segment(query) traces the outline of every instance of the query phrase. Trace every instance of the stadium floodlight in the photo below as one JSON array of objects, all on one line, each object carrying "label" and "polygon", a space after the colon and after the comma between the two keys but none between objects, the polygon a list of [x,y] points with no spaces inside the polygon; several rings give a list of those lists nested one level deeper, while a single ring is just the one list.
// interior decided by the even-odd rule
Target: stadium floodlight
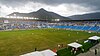
[{"label": "stadium floodlight", "polygon": [[32,18],[33,17],[29,18],[32,19]]},{"label": "stadium floodlight", "polygon": [[15,17],[18,18],[18,16]]},{"label": "stadium floodlight", "polygon": [[22,18],[25,19],[25,17]]},{"label": "stadium floodlight", "polygon": [[31,17],[31,19],[34,19],[34,17]]},{"label": "stadium floodlight", "polygon": [[40,18],[35,18],[38,19]]},{"label": "stadium floodlight", "polygon": [[16,16],[16,14],[13,15]]},{"label": "stadium floodlight", "polygon": [[34,19],[36,19],[35,17]]},{"label": "stadium floodlight", "polygon": [[13,16],[13,18],[16,18],[16,16]]},{"label": "stadium floodlight", "polygon": [[35,19],[34,16],[33,19]]},{"label": "stadium floodlight", "polygon": [[29,16],[28,19],[31,19]]},{"label": "stadium floodlight", "polygon": [[32,16],[31,19],[34,19]]},{"label": "stadium floodlight", "polygon": [[36,19],[40,19],[38,18],[33,18]]},{"label": "stadium floodlight", "polygon": [[26,17],[23,18],[26,19]]},{"label": "stadium floodlight", "polygon": [[60,19],[55,19],[55,21],[60,21]]},{"label": "stadium floodlight", "polygon": [[14,16],[6,16],[6,18],[17,18]]},{"label": "stadium floodlight", "polygon": [[14,14],[14,18],[17,18],[16,14]]},{"label": "stadium floodlight", "polygon": [[29,19],[29,17],[26,17],[26,19]]},{"label": "stadium floodlight", "polygon": [[13,18],[13,16],[10,16],[10,18]]},{"label": "stadium floodlight", "polygon": [[24,18],[19,16],[16,18],[20,19]]},{"label": "stadium floodlight", "polygon": [[28,19],[32,19],[32,17],[28,17]]},{"label": "stadium floodlight", "polygon": [[24,17],[24,19],[28,19],[28,17]]},{"label": "stadium floodlight", "polygon": [[5,16],[5,18],[11,18],[9,16]]},{"label": "stadium floodlight", "polygon": [[31,19],[34,19],[32,16]]},{"label": "stadium floodlight", "polygon": [[23,19],[23,17],[19,17],[22,19]]}]

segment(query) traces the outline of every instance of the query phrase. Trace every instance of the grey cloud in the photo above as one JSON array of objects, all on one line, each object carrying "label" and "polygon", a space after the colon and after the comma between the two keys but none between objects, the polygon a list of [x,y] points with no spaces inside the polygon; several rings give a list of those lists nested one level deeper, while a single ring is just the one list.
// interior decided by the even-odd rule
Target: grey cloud
[{"label": "grey cloud", "polygon": [[22,6],[28,2],[28,0],[0,0],[0,3],[7,6],[15,7]]},{"label": "grey cloud", "polygon": [[30,0],[33,1],[43,3],[50,5],[51,5],[55,6],[53,5],[66,4],[76,4],[81,5],[87,7],[96,8],[93,10],[100,10],[100,0]]},{"label": "grey cloud", "polygon": [[82,6],[94,8],[94,10],[100,10],[100,0],[0,0],[0,3],[6,5],[6,6],[10,6],[14,7],[23,6],[27,3],[29,2],[33,2],[36,3],[34,2],[38,3],[45,4],[49,5],[54,6],[61,4],[75,4],[82,5]]},{"label": "grey cloud", "polygon": [[100,0],[0,0],[0,4],[1,3],[13,6],[17,5],[21,5],[26,3],[30,1],[31,2],[37,2],[46,4],[51,5],[57,5],[65,3],[70,4],[70,3],[81,4],[85,4],[95,6],[99,6],[100,4]]}]

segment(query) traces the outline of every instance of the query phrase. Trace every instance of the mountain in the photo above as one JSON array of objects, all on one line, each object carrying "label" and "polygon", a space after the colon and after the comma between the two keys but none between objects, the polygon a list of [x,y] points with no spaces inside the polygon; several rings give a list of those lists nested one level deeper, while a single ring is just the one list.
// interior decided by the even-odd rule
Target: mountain
[{"label": "mountain", "polygon": [[63,20],[61,19],[70,20],[69,18],[61,16],[53,12],[46,11],[46,10],[42,8],[40,9],[39,10],[35,12],[25,13],[21,13],[15,12],[8,15],[6,16],[13,16],[17,15],[15,16],[26,17],[33,17],[41,19],[59,19]]},{"label": "mountain", "polygon": [[48,19],[49,20],[54,19],[67,20],[93,20],[100,19],[100,12],[90,13],[85,14],[81,15],[75,15],[67,17],[64,17],[60,15],[53,12],[46,11],[46,10],[42,8],[37,11],[36,12],[24,13],[15,12],[8,15],[6,16],[13,16],[26,17],[33,17],[41,19]]},{"label": "mountain", "polygon": [[93,20],[100,19],[100,12],[96,12],[94,13],[90,13],[81,15],[77,15],[69,16],[70,19],[75,20]]}]

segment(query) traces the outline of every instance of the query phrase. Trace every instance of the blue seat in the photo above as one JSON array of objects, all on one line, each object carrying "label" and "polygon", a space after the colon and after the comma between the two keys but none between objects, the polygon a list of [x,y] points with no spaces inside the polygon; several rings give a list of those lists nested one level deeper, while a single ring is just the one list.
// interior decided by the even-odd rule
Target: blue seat
[{"label": "blue seat", "polygon": [[82,30],[83,26],[77,26],[76,30]]},{"label": "blue seat", "polygon": [[66,28],[66,26],[55,26],[52,28]]},{"label": "blue seat", "polygon": [[100,26],[99,29],[98,28],[97,32],[100,32]]},{"label": "blue seat", "polygon": [[82,30],[89,30],[91,26],[84,26]]},{"label": "blue seat", "polygon": [[67,26],[65,27],[69,29],[71,27],[72,26]]},{"label": "blue seat", "polygon": [[71,26],[70,29],[76,29],[77,26]]},{"label": "blue seat", "polygon": [[89,29],[89,30],[93,31],[97,31],[99,28],[99,26],[95,26]]}]

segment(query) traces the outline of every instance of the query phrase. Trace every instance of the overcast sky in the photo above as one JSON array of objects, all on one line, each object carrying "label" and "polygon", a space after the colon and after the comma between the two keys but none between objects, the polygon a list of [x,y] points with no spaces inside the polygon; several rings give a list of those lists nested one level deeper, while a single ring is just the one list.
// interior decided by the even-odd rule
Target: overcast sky
[{"label": "overcast sky", "polygon": [[63,16],[69,16],[78,14],[82,14],[87,13],[96,12],[100,11],[100,0],[0,0],[0,15],[4,16],[9,14],[13,12],[27,13],[39,10],[40,8],[44,8],[45,10],[54,12],[59,14]]}]

